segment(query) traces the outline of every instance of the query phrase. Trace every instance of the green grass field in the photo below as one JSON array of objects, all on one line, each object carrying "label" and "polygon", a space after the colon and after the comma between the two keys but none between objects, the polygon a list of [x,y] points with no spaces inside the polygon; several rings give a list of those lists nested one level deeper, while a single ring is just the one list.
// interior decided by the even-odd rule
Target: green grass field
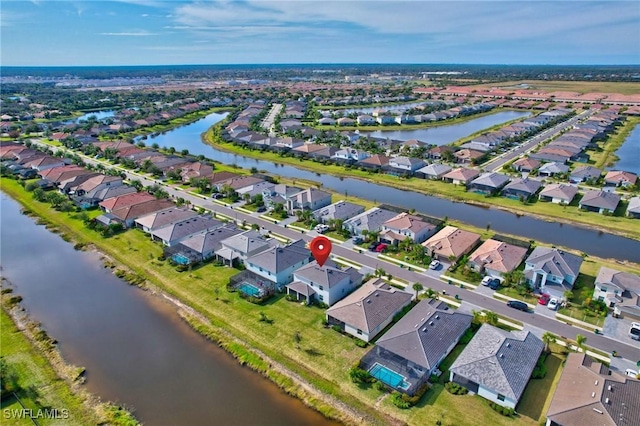
[{"label": "green grass field", "polygon": [[616,93],[626,95],[631,95],[640,94],[640,83],[628,82],[599,82],[577,81],[553,81],[531,80],[523,80],[519,81],[514,81],[491,83],[471,86],[478,89],[495,87],[506,88],[519,88],[518,86],[522,84],[528,84],[530,88],[549,92],[558,91],[568,91],[580,93]]},{"label": "green grass field", "polygon": [[520,402],[516,407],[519,414],[541,422],[545,422],[545,416],[552,399],[555,388],[560,378],[562,371],[563,356],[555,352],[551,352],[545,361],[547,369],[547,375],[542,379],[531,379],[526,387]]}]

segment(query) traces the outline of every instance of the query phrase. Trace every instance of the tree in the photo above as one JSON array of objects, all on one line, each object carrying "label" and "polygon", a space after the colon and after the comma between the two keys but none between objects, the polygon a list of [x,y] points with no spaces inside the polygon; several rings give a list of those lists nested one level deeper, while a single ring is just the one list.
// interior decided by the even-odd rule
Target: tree
[{"label": "tree", "polygon": [[499,319],[498,315],[494,312],[493,311],[485,310],[484,313],[484,322],[494,326],[498,324],[499,320]]},{"label": "tree", "polygon": [[570,302],[573,297],[573,292],[570,290],[568,290],[564,292],[563,295],[567,302]]},{"label": "tree", "polygon": [[542,339],[545,344],[545,352],[549,352],[549,345],[556,342],[557,336],[556,336],[550,332],[546,331],[542,336]]},{"label": "tree", "polygon": [[421,283],[417,282],[413,284],[412,288],[415,290],[416,294],[416,300],[420,299],[419,298],[419,292],[423,290],[423,286]]},{"label": "tree", "polygon": [[428,298],[435,299],[437,296],[437,291],[429,287],[425,290],[425,294]]},{"label": "tree", "polygon": [[386,271],[381,267],[379,267],[375,269],[374,274],[377,277],[381,277],[387,275]]},{"label": "tree", "polygon": [[577,335],[576,336],[576,344],[580,351],[584,352],[586,340],[587,340],[587,337],[583,335],[579,334]]}]

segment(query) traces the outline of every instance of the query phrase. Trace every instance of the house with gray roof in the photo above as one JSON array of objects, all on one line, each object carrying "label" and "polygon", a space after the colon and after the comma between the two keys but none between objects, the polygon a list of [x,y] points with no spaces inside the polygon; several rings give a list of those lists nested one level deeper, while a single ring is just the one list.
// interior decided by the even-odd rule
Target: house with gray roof
[{"label": "house with gray roof", "polygon": [[197,213],[185,207],[173,207],[168,209],[152,213],[148,215],[137,218],[134,222],[136,227],[146,233],[150,233],[165,226],[187,219],[197,216]]},{"label": "house with gray roof", "polygon": [[598,300],[606,303],[608,307],[614,308],[614,316],[622,316],[636,321],[640,321],[640,276],[633,274],[605,267],[601,267],[596,278],[593,295],[593,300]]},{"label": "house with gray roof", "polygon": [[[472,316],[468,314],[450,310],[444,302],[432,299],[425,299],[420,302],[378,339],[374,348],[365,355],[361,361],[360,365],[376,378],[395,390],[412,395],[434,374],[442,361],[451,351],[471,324]],[[388,374],[389,370],[396,374]],[[397,377],[403,378],[398,381]]]},{"label": "house with gray roof", "polygon": [[444,181],[458,185],[465,185],[467,184],[480,175],[479,171],[475,169],[465,168],[458,168],[452,170],[444,175],[443,178]]},{"label": "house with gray roof", "polygon": [[546,426],[599,425],[606,426],[640,425],[640,381],[623,376],[582,353],[570,353],[567,358],[560,378],[546,415],[547,419]]},{"label": "house with gray roof", "polygon": [[313,212],[313,216],[318,222],[326,224],[333,220],[340,220],[345,221],[363,212],[364,212],[364,207],[360,205],[342,200],[325,207],[324,207]]},{"label": "house with gray roof", "polygon": [[392,321],[394,316],[410,303],[413,297],[411,293],[392,287],[380,278],[372,278],[356,290],[338,302],[326,311],[326,318],[329,325],[340,327],[342,331],[366,342],[370,341],[374,338]]},{"label": "house with gray roof", "polygon": [[501,192],[503,196],[514,199],[518,199],[522,198],[525,201],[534,196],[543,185],[540,181],[526,177],[527,178],[519,178],[515,179],[506,185]]},{"label": "house with gray roof", "polygon": [[427,179],[442,180],[443,176],[453,169],[449,166],[444,164],[434,163],[426,166],[416,171],[416,176]]},{"label": "house with gray roof", "polygon": [[221,260],[227,263],[231,264],[237,259],[244,262],[249,257],[269,249],[277,245],[277,241],[273,239],[268,240],[259,232],[255,230],[249,230],[239,234],[231,236],[221,241],[221,247],[215,251],[216,256]]},{"label": "house with gray roof", "polygon": [[292,212],[296,210],[316,210],[331,204],[331,194],[327,192],[314,188],[308,188],[288,197],[286,207],[289,212]]},{"label": "house with gray roof", "polygon": [[201,262],[213,258],[216,250],[222,249],[221,241],[238,234],[242,232],[233,225],[227,225],[208,231],[204,231],[188,237],[172,247],[168,247],[165,251],[166,257],[171,257],[177,264],[188,264]]},{"label": "house with gray roof", "polygon": [[412,173],[426,165],[424,160],[418,158],[403,156],[391,157],[388,164],[394,173]]},{"label": "house with gray roof", "polygon": [[355,269],[351,267],[344,269],[338,268],[335,262],[329,260],[323,266],[319,266],[315,261],[301,267],[294,272],[292,283],[286,286],[288,294],[299,299],[304,299],[308,304],[315,300],[326,305],[331,306],[355,290],[362,282],[363,276]]},{"label": "house with gray roof", "polygon": [[596,212],[602,214],[606,212],[612,214],[614,213],[621,199],[620,195],[612,192],[597,190],[590,190],[585,193],[579,203],[579,208],[589,211]]},{"label": "house with gray roof", "polygon": [[345,221],[342,226],[354,235],[363,235],[363,231],[370,232],[380,232],[385,222],[397,216],[397,213],[392,211],[376,207],[374,207]]},{"label": "house with gray roof", "polygon": [[245,265],[248,271],[260,277],[264,280],[263,285],[270,287],[277,290],[290,283],[293,282],[293,272],[304,265],[308,264],[312,259],[311,253],[306,247],[304,240],[299,240],[284,246],[277,246],[247,258]]},{"label": "house with gray roof", "polygon": [[506,175],[494,172],[486,172],[470,182],[468,189],[473,192],[485,194],[494,194],[500,191],[511,179]]},{"label": "house with gray roof", "polygon": [[640,197],[636,196],[629,199],[628,206],[626,213],[627,216],[633,218],[640,219]]},{"label": "house with gray roof", "polygon": [[557,174],[566,173],[569,171],[569,166],[565,164],[558,162],[550,162],[542,165],[538,170],[538,174],[541,176],[551,177]]},{"label": "house with gray roof", "polygon": [[562,300],[564,299],[564,291],[572,289],[580,270],[583,261],[582,257],[556,248],[536,247],[528,257],[525,262],[525,277],[534,290],[538,290],[542,293],[548,293]]},{"label": "house with gray roof", "polygon": [[509,332],[484,323],[450,368],[450,380],[466,388],[484,398],[504,407],[515,408],[523,393],[544,346],[543,342],[529,331],[515,331]]},{"label": "house with gray roof", "polygon": [[559,184],[554,184],[548,185],[542,189],[539,195],[540,200],[559,204],[562,203],[566,204],[570,204],[576,195],[578,191],[578,187],[568,184],[561,183]]},{"label": "house with gray roof", "polygon": [[570,182],[575,184],[585,182],[589,180],[596,180],[601,177],[602,172],[601,170],[592,166],[580,166],[570,173]]},{"label": "house with gray roof", "polygon": [[212,218],[209,216],[199,215],[197,216],[188,218],[175,222],[151,232],[152,239],[161,242],[166,246],[170,247],[193,235],[201,232],[215,229],[224,225],[221,221]]}]

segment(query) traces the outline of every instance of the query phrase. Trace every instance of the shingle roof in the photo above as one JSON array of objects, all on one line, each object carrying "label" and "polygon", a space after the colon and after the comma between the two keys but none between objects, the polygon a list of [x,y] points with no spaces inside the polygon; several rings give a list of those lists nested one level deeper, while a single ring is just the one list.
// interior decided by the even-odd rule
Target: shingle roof
[{"label": "shingle roof", "polygon": [[582,166],[577,168],[569,175],[572,177],[578,177],[583,179],[590,178],[597,178],[601,175],[602,171],[599,169],[592,166]]},{"label": "shingle roof", "polygon": [[333,204],[314,211],[313,214],[316,219],[323,221],[334,219],[346,220],[364,211],[364,207],[358,204],[353,203],[342,200]]},{"label": "shingle roof", "polygon": [[504,191],[511,190],[519,191],[524,192],[531,194],[535,194],[542,185],[540,181],[532,179],[526,178],[519,178],[514,180],[508,184],[504,187]]},{"label": "shingle roof", "polygon": [[277,273],[297,264],[304,261],[305,259],[309,259],[311,255],[309,251],[305,246],[304,240],[298,240],[290,244],[282,247],[275,247],[250,257],[249,262],[270,272]]},{"label": "shingle roof", "polygon": [[541,247],[536,247],[526,260],[526,263],[534,265],[534,269],[541,269],[554,275],[563,277],[567,275],[571,275],[577,278],[583,260],[582,257],[553,248]]},{"label": "shingle roof", "polygon": [[417,171],[426,175],[439,177],[451,171],[451,167],[447,165],[437,163],[433,163],[422,168]]},{"label": "shingle roof", "polygon": [[595,280],[596,284],[612,285],[624,291],[630,291],[640,295],[640,276],[605,267],[601,267]]},{"label": "shingle roof", "polygon": [[564,173],[568,172],[569,168],[567,165],[555,162],[549,162],[551,163],[546,163],[542,165],[539,169],[539,174],[540,172],[553,173]]},{"label": "shingle roof", "polygon": [[213,230],[202,232],[187,238],[180,243],[182,245],[191,249],[201,254],[207,252],[215,251],[222,248],[221,241],[232,236],[239,234],[241,231],[233,226],[224,226]]},{"label": "shingle roof", "polygon": [[224,240],[224,245],[232,249],[242,253],[251,253],[263,249],[265,250],[271,247],[270,243],[266,240],[263,237],[257,230],[250,230],[240,234],[232,236]]},{"label": "shingle roof", "polygon": [[153,212],[163,210],[174,206],[173,202],[166,200],[158,200],[154,198],[153,199],[140,203],[130,205],[112,210],[112,215],[126,221],[135,219]]},{"label": "shingle roof", "polygon": [[615,210],[619,203],[621,198],[618,194],[611,192],[596,190],[591,190],[586,192],[580,201],[580,204],[586,206],[599,208],[603,208],[611,210]]},{"label": "shingle roof", "polygon": [[430,370],[447,354],[447,350],[457,341],[471,324],[472,316],[470,315],[449,310],[444,310],[447,304],[431,299],[424,299],[394,325],[377,341],[376,345]]},{"label": "shingle roof", "polygon": [[483,324],[474,337],[450,368],[451,372],[471,380],[483,386],[506,396],[516,401],[520,399],[544,346],[541,340],[528,331],[518,331],[508,332],[487,324]]},{"label": "shingle roof", "polygon": [[190,218],[196,216],[197,213],[185,207],[172,208],[140,217],[135,222],[141,226],[154,230],[178,221]]},{"label": "shingle roof", "polygon": [[540,191],[540,196],[548,197],[553,198],[559,198],[567,201],[567,203],[573,200],[578,191],[578,188],[572,185],[559,183],[561,184],[552,184],[547,186]]},{"label": "shingle roof", "polygon": [[511,180],[508,176],[498,173],[494,172],[487,172],[475,179],[470,183],[473,185],[481,185],[494,188],[499,188]]},{"label": "shingle roof", "polygon": [[397,213],[376,207],[366,211],[346,221],[344,224],[359,230],[378,231],[381,229],[383,223],[397,215]]},{"label": "shingle roof", "polygon": [[404,306],[408,304],[412,298],[412,294],[393,288],[386,284],[383,280],[374,278],[368,281],[355,291],[337,303],[332,307],[326,311],[327,315],[337,319],[355,328],[369,333],[377,328]]},{"label": "shingle roof", "polygon": [[640,213],[640,197],[633,197],[629,199],[629,203],[628,205],[627,212]]},{"label": "shingle roof", "polygon": [[310,282],[330,288],[347,278],[354,281],[357,286],[362,280],[362,275],[358,273],[355,269],[350,267],[345,270],[341,270],[335,267],[326,264],[321,267],[315,261],[296,270],[294,274],[297,280]]},{"label": "shingle roof", "polygon": [[165,241],[177,241],[196,233],[202,231],[214,229],[223,226],[222,222],[207,216],[197,216],[195,217],[189,218],[176,222],[152,232],[152,235]]}]

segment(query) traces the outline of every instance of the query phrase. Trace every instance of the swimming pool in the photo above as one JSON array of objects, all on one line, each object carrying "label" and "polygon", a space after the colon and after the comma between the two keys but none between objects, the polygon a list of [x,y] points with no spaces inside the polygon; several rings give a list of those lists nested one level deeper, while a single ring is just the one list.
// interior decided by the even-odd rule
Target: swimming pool
[{"label": "swimming pool", "polygon": [[262,293],[260,289],[246,282],[243,282],[238,288],[239,290],[248,296],[256,297],[260,297]]},{"label": "swimming pool", "polygon": [[181,254],[177,254],[172,257],[172,259],[178,264],[183,265],[187,265],[190,263],[190,259],[185,256]]},{"label": "swimming pool", "polygon": [[372,376],[384,383],[394,388],[397,388],[405,390],[410,387],[410,383],[406,382],[404,376],[376,362],[369,371]]}]

